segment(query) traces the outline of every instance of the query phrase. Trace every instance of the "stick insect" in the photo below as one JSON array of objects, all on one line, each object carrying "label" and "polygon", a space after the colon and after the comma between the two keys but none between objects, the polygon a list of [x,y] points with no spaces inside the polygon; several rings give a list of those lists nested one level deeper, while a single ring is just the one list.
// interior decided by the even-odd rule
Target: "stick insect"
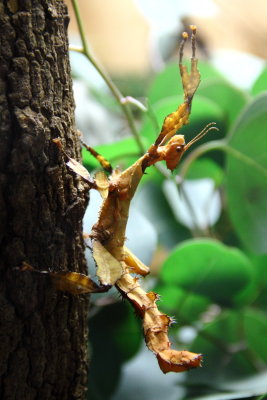
[{"label": "stick insect", "polygon": [[[169,316],[160,312],[156,304],[159,297],[155,292],[146,293],[141,287],[137,275],[146,276],[149,272],[149,268],[130,252],[125,245],[125,234],[130,204],[140,181],[148,167],[152,166],[159,161],[165,160],[168,169],[172,171],[176,168],[185,151],[194,143],[204,136],[209,130],[214,129],[213,123],[208,125],[193,139],[189,143],[185,142],[184,136],[175,133],[190,121],[189,119],[193,97],[200,83],[200,74],[197,67],[197,60],[195,55],[196,45],[196,26],[191,26],[192,55],[190,72],[182,63],[184,46],[188,38],[188,34],[183,32],[179,53],[179,66],[184,92],[184,102],[172,113],[166,116],[161,130],[155,142],[148,148],[147,152],[125,171],[113,170],[108,162],[91,147],[84,145],[90,152],[110,174],[109,179],[104,172],[99,170],[93,179],[87,170],[75,160],[68,157],[63,148],[59,139],[53,139],[68,160],[67,165],[88,183],[90,189],[99,190],[103,200],[98,220],[92,229],[90,236],[92,243],[92,252],[97,268],[96,273],[100,284],[96,284],[91,278],[85,275],[73,272],[48,272],[57,288],[75,294],[107,291],[114,284],[118,290],[133,306],[135,310],[142,320],[145,340],[148,348],[156,355],[160,368],[164,373],[185,371],[201,365],[202,355],[186,351],[172,350],[168,335],[168,328],[173,321]],[[25,264],[24,269],[32,268]]]}]

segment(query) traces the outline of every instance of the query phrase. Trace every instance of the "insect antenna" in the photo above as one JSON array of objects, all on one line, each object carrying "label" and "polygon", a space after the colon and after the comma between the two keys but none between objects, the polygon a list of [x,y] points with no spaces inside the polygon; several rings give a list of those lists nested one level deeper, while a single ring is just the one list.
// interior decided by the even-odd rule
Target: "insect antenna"
[{"label": "insect antenna", "polygon": [[185,145],[184,149],[185,151],[195,143],[205,136],[209,131],[214,130],[219,131],[219,130],[215,125],[217,124],[214,122],[210,122],[212,123],[207,124],[202,131],[197,134],[194,138]]}]

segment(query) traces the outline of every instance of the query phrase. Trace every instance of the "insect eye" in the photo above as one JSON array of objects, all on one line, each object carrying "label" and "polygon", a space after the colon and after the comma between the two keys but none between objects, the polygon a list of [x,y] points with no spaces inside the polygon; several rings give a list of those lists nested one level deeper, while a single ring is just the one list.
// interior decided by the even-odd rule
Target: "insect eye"
[{"label": "insect eye", "polygon": [[176,147],[176,151],[179,152],[184,148],[182,147],[184,146],[180,145]]}]

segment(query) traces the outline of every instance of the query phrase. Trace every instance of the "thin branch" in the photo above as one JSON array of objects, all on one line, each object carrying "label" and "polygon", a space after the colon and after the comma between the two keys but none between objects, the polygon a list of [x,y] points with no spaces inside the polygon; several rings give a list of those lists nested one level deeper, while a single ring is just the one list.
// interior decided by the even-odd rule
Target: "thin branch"
[{"label": "thin branch", "polygon": [[220,140],[216,140],[202,145],[197,148],[188,155],[183,164],[180,171],[179,179],[179,183],[182,182],[191,166],[194,161],[202,155],[210,151],[217,150],[221,150],[227,152],[240,161],[248,165],[267,177],[267,170],[261,165],[256,161],[245,154],[242,153],[236,149],[230,146],[224,138]]},{"label": "thin branch", "polygon": [[96,60],[91,53],[88,46],[84,29],[79,9],[77,0],[71,0],[75,16],[77,23],[82,44],[82,49],[73,47],[71,48],[75,51],[77,51],[85,55],[86,57],[98,72],[103,79],[107,85],[120,106],[122,111],[126,117],[130,130],[136,141],[141,153],[145,153],[145,149],[139,134],[135,125],[133,115],[131,110],[128,104],[124,102],[124,97],[118,88],[112,80]]},{"label": "thin branch", "polygon": [[139,101],[131,96],[126,96],[121,99],[121,103],[124,104],[132,104],[136,106],[138,108],[144,112],[147,112],[148,110],[144,105],[144,104]]}]

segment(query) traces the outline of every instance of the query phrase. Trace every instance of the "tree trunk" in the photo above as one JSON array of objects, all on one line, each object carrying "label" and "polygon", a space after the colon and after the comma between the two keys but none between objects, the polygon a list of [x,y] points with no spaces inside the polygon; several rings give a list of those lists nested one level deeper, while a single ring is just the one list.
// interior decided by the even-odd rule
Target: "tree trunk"
[{"label": "tree trunk", "polygon": [[51,140],[60,136],[65,150],[73,158],[80,159],[79,143],[74,127],[74,105],[69,65],[67,32],[68,20],[66,8],[61,0],[0,0],[0,239],[1,254],[0,265],[0,398],[4,400],[61,399],[85,399],[87,383],[87,319],[88,301],[86,296],[74,296],[54,290],[47,274],[19,271],[20,267],[24,261],[40,270],[68,270],[86,273],[86,267],[83,253],[82,220],[87,202],[87,193],[84,183],[67,169],[62,155]]}]

